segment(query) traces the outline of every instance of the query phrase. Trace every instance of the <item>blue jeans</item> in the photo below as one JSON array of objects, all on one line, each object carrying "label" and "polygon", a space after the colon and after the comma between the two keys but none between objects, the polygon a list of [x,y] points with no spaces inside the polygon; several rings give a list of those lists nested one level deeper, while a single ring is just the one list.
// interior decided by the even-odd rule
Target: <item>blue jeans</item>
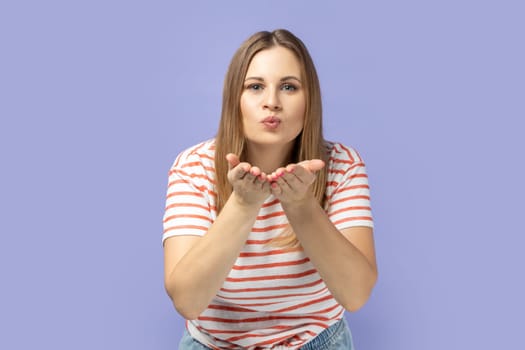
[{"label": "blue jeans", "polygon": [[[354,350],[351,333],[349,328],[345,319],[344,318],[323,331],[310,341],[300,348],[300,350]],[[202,344],[190,336],[186,329],[182,338],[179,344],[179,350],[210,350],[210,348]]]}]

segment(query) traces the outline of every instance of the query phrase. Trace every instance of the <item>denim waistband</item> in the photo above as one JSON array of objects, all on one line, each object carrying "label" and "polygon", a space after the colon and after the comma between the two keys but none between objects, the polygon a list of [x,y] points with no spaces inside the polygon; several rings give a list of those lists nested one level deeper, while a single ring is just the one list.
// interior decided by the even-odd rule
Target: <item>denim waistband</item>
[{"label": "denim waistband", "polygon": [[310,341],[300,348],[300,350],[315,350],[324,349],[333,344],[337,339],[340,334],[346,331],[347,324],[345,319],[343,318],[331,326],[320,333]]},{"label": "denim waistband", "polygon": [[[332,349],[331,347],[337,342],[341,340],[341,335],[346,332],[349,332],[348,337],[352,339],[345,319],[343,318],[324,330],[311,340],[300,348],[299,350],[311,350]],[[211,349],[190,336],[186,329],[179,345],[179,349],[190,350],[197,350]],[[288,348],[278,344],[274,349],[286,349]],[[347,347],[343,347],[346,349],[352,349],[353,347],[350,340]]]}]

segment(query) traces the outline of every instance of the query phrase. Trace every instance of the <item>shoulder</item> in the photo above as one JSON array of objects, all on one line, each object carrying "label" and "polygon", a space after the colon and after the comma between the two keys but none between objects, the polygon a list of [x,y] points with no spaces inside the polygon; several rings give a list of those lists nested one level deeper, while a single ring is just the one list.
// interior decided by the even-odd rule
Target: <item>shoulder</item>
[{"label": "shoulder", "polygon": [[215,178],[214,156],[215,156],[215,139],[211,139],[188,148],[179,153],[172,165],[169,172],[169,176],[175,178],[181,178],[190,181],[196,185],[200,186],[204,185],[208,187],[214,184]]},{"label": "shoulder", "polygon": [[[354,201],[361,200],[369,201],[369,188],[367,172],[363,160],[355,148],[340,143],[332,142],[327,142],[329,153],[326,188],[327,206],[330,210],[336,210],[341,207],[342,203],[346,203],[348,199]],[[366,204],[353,204],[353,206],[362,207],[370,206]]]},{"label": "shoulder", "polygon": [[207,168],[209,167],[213,168],[215,152],[215,139],[211,139],[188,148],[179,153],[172,165],[172,169],[181,169],[197,167],[202,167]]},{"label": "shoulder", "polygon": [[326,145],[327,149],[328,157],[329,168],[343,169],[347,169],[354,166],[364,166],[364,162],[360,155],[356,149],[338,142],[326,141]]},{"label": "shoulder", "polygon": [[328,194],[338,190],[343,186],[362,187],[368,187],[367,173],[363,159],[361,157],[355,148],[336,142],[326,142],[328,155],[327,178],[327,190]]}]

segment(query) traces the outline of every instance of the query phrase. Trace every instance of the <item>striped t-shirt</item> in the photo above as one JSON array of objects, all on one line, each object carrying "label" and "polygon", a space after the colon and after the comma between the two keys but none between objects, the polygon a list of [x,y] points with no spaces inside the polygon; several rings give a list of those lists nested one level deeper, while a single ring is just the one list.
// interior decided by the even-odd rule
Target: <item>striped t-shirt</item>
[{"label": "striped t-shirt", "polygon": [[[296,350],[343,317],[344,309],[333,297],[308,257],[299,249],[282,249],[267,244],[271,239],[281,234],[288,222],[278,199],[271,194],[262,206],[247,240],[224,283],[210,304],[198,318],[186,322],[187,330],[195,339],[214,349],[268,349],[279,345]],[[162,240],[179,235],[205,235],[216,217],[216,199],[214,161],[215,143],[212,139],[184,151],[177,157],[170,171]],[[373,226],[370,204],[368,181],[363,161],[356,151],[339,143],[326,142],[329,154],[327,188],[327,212],[330,219],[339,230],[354,226]]]}]

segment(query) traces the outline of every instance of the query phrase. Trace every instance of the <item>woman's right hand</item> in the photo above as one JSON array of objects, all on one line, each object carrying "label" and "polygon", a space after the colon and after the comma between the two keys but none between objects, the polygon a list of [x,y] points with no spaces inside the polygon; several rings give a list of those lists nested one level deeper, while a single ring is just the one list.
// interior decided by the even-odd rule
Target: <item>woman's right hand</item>
[{"label": "woman's right hand", "polygon": [[228,180],[233,188],[233,193],[242,205],[252,205],[256,204],[261,205],[270,194],[270,185],[266,178],[266,174],[264,173],[257,167],[245,162],[241,163],[237,155],[230,153],[226,155],[226,160],[228,161],[229,169],[227,176]]}]

